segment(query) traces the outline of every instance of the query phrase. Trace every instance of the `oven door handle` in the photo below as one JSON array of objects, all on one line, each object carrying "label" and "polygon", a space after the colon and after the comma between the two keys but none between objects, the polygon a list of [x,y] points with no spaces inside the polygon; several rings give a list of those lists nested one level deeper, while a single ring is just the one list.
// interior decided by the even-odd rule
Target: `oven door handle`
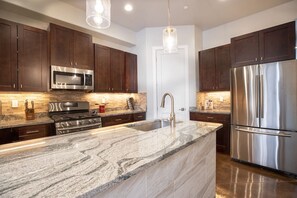
[{"label": "oven door handle", "polygon": [[64,130],[69,130],[83,128],[91,127],[95,126],[99,126],[100,128],[101,124],[102,123],[98,123],[94,124],[80,126],[71,127],[63,128],[58,128],[56,129],[61,131]]},{"label": "oven door handle", "polygon": [[277,134],[275,133],[264,132],[252,131],[244,129],[236,128],[234,129],[241,132],[244,132],[254,134],[266,135],[275,136],[286,137],[290,137],[292,136],[286,133],[284,133],[282,132]]}]

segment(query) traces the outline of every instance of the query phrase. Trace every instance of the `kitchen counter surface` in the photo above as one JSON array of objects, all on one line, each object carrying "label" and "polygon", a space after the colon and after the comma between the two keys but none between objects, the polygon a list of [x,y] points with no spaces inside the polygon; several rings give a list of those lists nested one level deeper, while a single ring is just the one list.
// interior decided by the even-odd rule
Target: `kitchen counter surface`
[{"label": "kitchen counter surface", "polygon": [[129,114],[140,113],[144,113],[147,111],[141,110],[120,110],[118,111],[113,111],[102,113],[98,113],[99,116],[104,117],[112,116],[121,115]]},{"label": "kitchen counter surface", "polygon": [[229,110],[221,110],[217,109],[209,110],[203,110],[194,109],[190,110],[190,112],[205,113],[221,114],[231,114],[231,111]]},{"label": "kitchen counter surface", "polygon": [[[222,127],[222,124],[191,121],[187,121],[176,124],[176,128],[167,127],[147,132],[139,131],[131,128],[125,127],[132,124],[120,125],[58,136],[51,137],[4,145],[0,146],[0,197],[30,197],[34,196],[41,197],[91,197],[110,188],[134,175],[163,160],[182,149],[196,142],[202,137],[206,136]],[[142,121],[133,123],[137,125],[149,121]]]},{"label": "kitchen counter surface", "polygon": [[54,122],[51,118],[47,117],[41,117],[43,118],[38,118],[34,120],[24,120],[26,119],[18,120],[11,120],[9,121],[5,120],[1,120],[0,123],[0,129],[10,128],[19,127],[35,125],[43,124],[47,124],[54,123]]}]

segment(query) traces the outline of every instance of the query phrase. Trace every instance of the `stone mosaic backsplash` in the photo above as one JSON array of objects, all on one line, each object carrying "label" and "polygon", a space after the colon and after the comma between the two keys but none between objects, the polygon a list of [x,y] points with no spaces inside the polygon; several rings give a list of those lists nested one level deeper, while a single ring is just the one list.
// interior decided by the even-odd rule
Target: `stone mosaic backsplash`
[{"label": "stone mosaic backsplash", "polygon": [[[88,101],[90,104],[90,109],[98,109],[98,105],[95,104],[100,104],[104,99],[106,104],[106,112],[110,111],[123,110],[127,109],[127,98],[132,97],[134,98],[135,105],[135,109],[146,110],[146,93],[129,94],[121,93],[86,93],[78,91],[53,91],[45,93],[39,93],[17,92],[0,92],[0,120],[4,119],[4,117],[13,117],[16,119],[25,119],[25,100],[28,99],[30,105],[30,101],[33,100],[35,104],[35,116],[38,117],[46,116],[48,111],[48,102],[74,101]],[[12,108],[12,100],[18,100],[18,108]]]},{"label": "stone mosaic backsplash", "polygon": [[197,99],[196,104],[198,109],[200,109],[202,103],[203,107],[205,103],[205,100],[212,100],[213,102],[213,108],[219,110],[230,110],[231,108],[231,96],[229,91],[226,91],[222,92],[198,92],[197,95]]}]

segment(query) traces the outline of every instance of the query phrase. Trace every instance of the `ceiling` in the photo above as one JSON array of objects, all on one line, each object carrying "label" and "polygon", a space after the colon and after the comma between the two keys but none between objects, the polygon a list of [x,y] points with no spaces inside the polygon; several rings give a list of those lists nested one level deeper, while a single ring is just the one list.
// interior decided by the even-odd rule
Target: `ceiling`
[{"label": "ceiling", "polygon": [[[276,6],[290,1],[292,0],[170,0],[171,8],[171,25],[195,25],[204,30],[250,15]],[[167,26],[167,0],[111,0],[111,18],[112,22],[128,28],[134,31],[138,31],[146,27],[152,27]],[[85,0],[60,0],[79,8],[85,10]],[[129,13],[126,12],[123,7],[128,2],[135,6],[133,11]],[[184,9],[185,4],[189,9]]]}]

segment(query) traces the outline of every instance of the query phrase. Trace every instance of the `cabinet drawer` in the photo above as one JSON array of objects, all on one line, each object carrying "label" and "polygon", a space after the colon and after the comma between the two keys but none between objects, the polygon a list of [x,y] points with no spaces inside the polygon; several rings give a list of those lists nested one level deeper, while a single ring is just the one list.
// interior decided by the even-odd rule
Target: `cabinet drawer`
[{"label": "cabinet drawer", "polygon": [[133,117],[134,121],[139,121],[147,119],[146,118],[146,113],[137,113],[133,114]]},{"label": "cabinet drawer", "polygon": [[132,114],[128,114],[124,115],[121,115],[105,117],[102,117],[102,123],[103,127],[115,125],[122,124],[126,123],[131,122],[133,121]]},{"label": "cabinet drawer", "polygon": [[36,125],[34,126],[30,126],[17,128],[13,129],[18,135],[20,141],[27,140],[44,137],[49,136],[50,129],[49,125]]},{"label": "cabinet drawer", "polygon": [[202,113],[190,112],[190,120],[202,121],[209,122],[213,122],[226,123],[230,123],[230,115],[226,114],[220,114],[206,113]]}]

